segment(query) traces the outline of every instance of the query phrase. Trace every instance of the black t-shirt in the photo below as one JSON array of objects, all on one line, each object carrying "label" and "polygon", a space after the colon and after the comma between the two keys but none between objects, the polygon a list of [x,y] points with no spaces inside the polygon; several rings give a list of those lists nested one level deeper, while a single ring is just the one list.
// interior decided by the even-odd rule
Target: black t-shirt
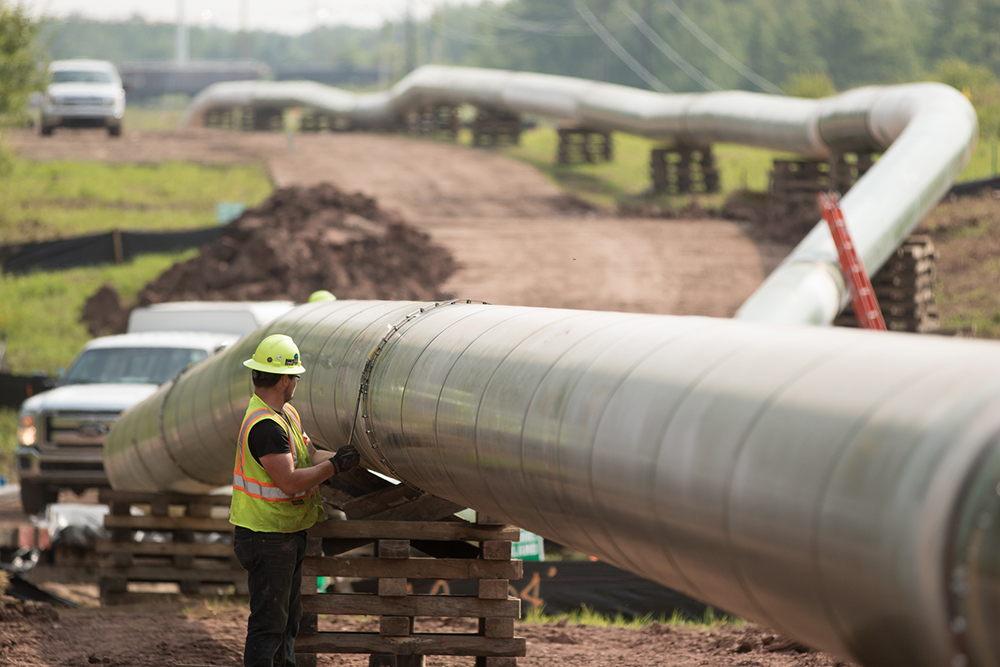
[{"label": "black t-shirt", "polygon": [[260,457],[276,453],[281,454],[291,452],[288,435],[285,429],[272,419],[263,419],[252,427],[248,434],[248,443],[251,455],[260,465]]}]

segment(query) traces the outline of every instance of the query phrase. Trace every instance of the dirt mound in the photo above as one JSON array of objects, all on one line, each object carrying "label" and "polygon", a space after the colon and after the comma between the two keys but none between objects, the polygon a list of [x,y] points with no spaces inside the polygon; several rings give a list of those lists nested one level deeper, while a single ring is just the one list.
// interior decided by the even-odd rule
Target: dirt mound
[{"label": "dirt mound", "polygon": [[86,301],[81,312],[80,321],[86,325],[89,333],[94,337],[116,333],[121,333],[126,330],[129,311],[122,306],[120,296],[112,284],[106,283]]},{"label": "dirt mound", "polygon": [[[306,188],[291,187],[277,190],[269,199],[228,224],[219,240],[205,246],[197,257],[173,266],[139,292],[138,306],[171,301],[274,300],[306,301],[312,292],[323,288],[343,299],[434,300],[450,297],[439,286],[458,268],[449,251],[432,243],[429,236],[406,224],[398,215],[381,209],[373,198],[357,193],[345,193],[329,183]],[[104,286],[86,302],[82,317],[92,334],[124,331],[128,313],[117,303],[114,290]]]},{"label": "dirt mound", "polygon": [[348,194],[328,183],[306,188],[291,187],[279,189],[267,200],[228,225],[221,239],[205,246],[197,257],[175,265],[139,292],[139,305],[182,300],[263,300],[288,299],[303,303],[314,290],[328,289],[340,298],[422,300],[447,298],[438,287],[457,267],[449,252],[431,243],[429,236],[410,227],[398,216],[380,209],[375,200],[360,193]]}]

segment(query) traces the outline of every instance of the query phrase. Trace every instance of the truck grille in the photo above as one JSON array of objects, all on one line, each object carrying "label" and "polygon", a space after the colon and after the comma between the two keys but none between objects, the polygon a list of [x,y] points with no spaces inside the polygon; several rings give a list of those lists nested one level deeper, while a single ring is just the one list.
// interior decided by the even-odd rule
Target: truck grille
[{"label": "truck grille", "polygon": [[105,99],[101,97],[67,97],[62,100],[63,104],[67,106],[103,106],[105,103]]},{"label": "truck grille", "polygon": [[119,413],[115,412],[59,412],[49,415],[46,421],[46,436],[43,443],[49,447],[78,446],[89,447],[102,446],[111,426],[117,418]]}]

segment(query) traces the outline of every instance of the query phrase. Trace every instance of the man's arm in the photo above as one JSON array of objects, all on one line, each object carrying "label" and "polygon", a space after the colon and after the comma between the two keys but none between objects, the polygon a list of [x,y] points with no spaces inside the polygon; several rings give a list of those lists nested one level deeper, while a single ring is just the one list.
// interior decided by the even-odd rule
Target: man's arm
[{"label": "man's arm", "polygon": [[281,454],[277,453],[264,455],[259,461],[283,493],[290,495],[297,495],[317,486],[338,471],[331,457],[327,457],[313,466],[295,469],[291,452]]},{"label": "man's arm", "polygon": [[313,445],[311,440],[307,434],[303,433],[303,438],[309,452],[312,461],[317,465],[322,462],[331,459],[335,456],[335,453],[324,450],[319,450]]}]

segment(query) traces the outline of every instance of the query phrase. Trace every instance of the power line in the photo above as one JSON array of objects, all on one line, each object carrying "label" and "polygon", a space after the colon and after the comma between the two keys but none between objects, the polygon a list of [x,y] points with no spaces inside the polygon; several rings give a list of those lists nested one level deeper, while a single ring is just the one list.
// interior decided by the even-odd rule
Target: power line
[{"label": "power line", "polygon": [[666,56],[706,90],[722,90],[721,87],[692,65],[675,50],[667,44],[631,6],[623,0],[619,0],[619,7],[629,20]]},{"label": "power line", "polygon": [[489,23],[497,27],[520,30],[539,34],[565,36],[580,36],[589,35],[591,32],[587,27],[580,25],[578,16],[546,22],[536,21],[523,18],[506,11],[499,7],[487,7],[484,3],[475,7],[476,11],[484,15]]},{"label": "power line", "polygon": [[621,45],[600,22],[582,0],[575,0],[576,10],[603,42],[636,74],[655,90],[662,93],[672,93],[673,91],[644,67],[630,54]]},{"label": "power line", "polygon": [[673,0],[664,0],[664,5],[671,14],[680,21],[683,26],[704,45],[730,66],[746,78],[767,92],[778,95],[785,95],[781,89],[751,70],[716,42],[691,20],[676,4]]}]

